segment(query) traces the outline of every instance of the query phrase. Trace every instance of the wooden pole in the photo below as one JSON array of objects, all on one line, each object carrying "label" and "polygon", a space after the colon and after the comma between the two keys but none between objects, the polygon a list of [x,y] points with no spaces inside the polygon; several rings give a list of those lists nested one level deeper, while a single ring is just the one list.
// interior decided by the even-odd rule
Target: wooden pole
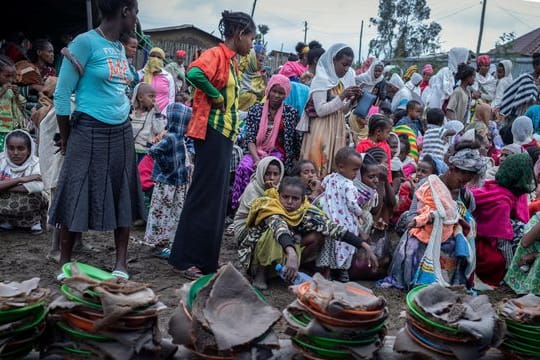
[{"label": "wooden pole", "polygon": [[253,3],[251,14],[251,18],[253,19],[256,6],[257,2],[257,0],[254,0]]},{"label": "wooden pole", "polygon": [[487,0],[481,0],[483,1],[482,5],[482,9],[480,23],[480,27],[477,45],[476,52],[477,57],[480,53],[481,44],[482,40],[484,26],[485,14],[486,10]]},{"label": "wooden pole", "polygon": [[304,45],[307,41],[307,37],[308,23],[306,20],[304,23]]},{"label": "wooden pole", "polygon": [[358,59],[358,63],[361,64],[362,58],[362,44],[363,36],[364,20],[362,20],[361,23],[360,35],[359,42],[359,48]]}]

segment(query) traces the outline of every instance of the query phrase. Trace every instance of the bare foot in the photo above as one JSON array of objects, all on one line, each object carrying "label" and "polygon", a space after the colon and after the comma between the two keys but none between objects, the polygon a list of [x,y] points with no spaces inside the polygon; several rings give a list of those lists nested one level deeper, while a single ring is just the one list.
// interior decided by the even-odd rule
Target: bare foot
[{"label": "bare foot", "polygon": [[260,290],[266,290],[268,287],[266,280],[265,270],[264,267],[258,266],[256,270],[256,271],[253,282],[253,286]]}]

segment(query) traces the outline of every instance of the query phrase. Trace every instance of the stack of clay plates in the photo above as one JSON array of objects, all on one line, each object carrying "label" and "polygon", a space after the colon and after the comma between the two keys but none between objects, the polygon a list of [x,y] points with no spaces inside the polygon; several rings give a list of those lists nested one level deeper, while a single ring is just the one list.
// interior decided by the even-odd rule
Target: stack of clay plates
[{"label": "stack of clay plates", "polygon": [[[346,293],[347,299],[372,299],[367,301],[359,300],[355,303],[371,303],[367,308],[347,308],[339,298],[339,290],[334,293],[335,298],[321,303],[317,294],[318,289],[311,280],[296,287],[297,300],[288,306],[283,313],[284,317],[288,323],[288,331],[294,345],[306,359],[348,359],[357,356],[364,358],[370,358],[382,345],[386,329],[384,324],[388,314],[385,301],[375,296],[370,290],[353,283],[345,284],[330,282],[324,282],[325,286],[335,286]],[[333,302],[340,304],[334,307],[321,305]],[[313,278],[320,283],[322,279],[317,275]]]}]

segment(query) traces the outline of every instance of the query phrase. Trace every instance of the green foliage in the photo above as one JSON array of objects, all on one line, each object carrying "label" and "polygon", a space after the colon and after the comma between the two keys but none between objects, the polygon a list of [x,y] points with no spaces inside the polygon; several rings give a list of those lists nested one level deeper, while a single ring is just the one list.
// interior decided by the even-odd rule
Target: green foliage
[{"label": "green foliage", "polygon": [[433,53],[440,48],[439,39],[439,35],[442,28],[438,23],[429,21],[430,15],[430,9],[425,0],[379,0],[378,17],[370,19],[370,24],[377,27],[378,36],[370,41],[370,53],[378,57],[387,58],[416,56]]},{"label": "green foliage", "polygon": [[265,36],[270,30],[269,26],[268,26],[264,24],[261,24],[257,26],[258,30],[258,32],[256,36],[256,42],[257,44],[261,44],[266,46],[266,43],[264,39]]},{"label": "green foliage", "polygon": [[496,47],[498,47],[506,45],[511,42],[515,40],[517,36],[515,32],[511,31],[513,32],[506,33],[508,32],[504,32],[497,40],[495,44]]}]

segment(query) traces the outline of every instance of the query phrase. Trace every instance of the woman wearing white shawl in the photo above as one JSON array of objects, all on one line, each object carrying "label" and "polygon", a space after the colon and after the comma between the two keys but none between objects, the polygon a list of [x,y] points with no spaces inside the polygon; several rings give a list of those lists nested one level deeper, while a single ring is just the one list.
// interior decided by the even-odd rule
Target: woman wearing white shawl
[{"label": "woman wearing white shawl", "polygon": [[363,90],[367,92],[372,92],[375,85],[382,81],[384,78],[383,70],[384,68],[383,63],[380,61],[375,59],[367,71],[363,73],[356,76],[356,83],[359,85],[363,84]]},{"label": "woman wearing white shawl", "polygon": [[419,73],[413,73],[409,81],[406,82],[405,85],[411,92],[412,96],[412,100],[415,100],[423,104],[423,102],[421,98],[421,92],[420,83],[422,82],[423,78]]},{"label": "woman wearing white shawl", "polygon": [[480,94],[482,100],[488,103],[492,102],[495,96],[497,80],[490,72],[491,60],[488,55],[482,55],[477,57],[476,61],[477,67],[477,71],[475,79],[475,83],[472,87],[474,91],[478,91]]},{"label": "woman wearing white shawl", "polygon": [[412,93],[410,89],[406,86],[401,78],[398,74],[394,73],[388,82],[389,90],[390,93],[395,92],[392,98],[391,107],[391,112],[395,112],[402,101],[405,100],[410,101],[412,98]]},{"label": "woman wearing white shawl", "polygon": [[355,85],[355,73],[350,67],[354,58],[354,54],[351,48],[344,44],[334,44],[320,57],[316,70],[316,74],[312,81],[309,93],[310,97],[297,129],[306,133],[303,140],[300,158],[313,161],[321,178],[332,171],[334,155],[338,150],[346,145],[346,130],[345,115],[350,109],[355,100],[363,94],[359,86]]},{"label": "woman wearing white shawl", "polygon": [[442,108],[444,102],[452,95],[456,81],[455,80],[455,75],[457,72],[459,64],[463,63],[467,64],[469,62],[470,52],[468,48],[453,48],[449,51],[448,58],[448,66],[439,70],[436,75],[431,77],[429,85],[422,95],[423,101],[427,108]]},{"label": "woman wearing white shawl", "polygon": [[502,60],[497,66],[497,74],[498,78],[496,86],[495,96],[493,102],[494,107],[500,106],[505,92],[507,88],[511,85],[513,81],[513,77],[511,72],[513,65],[510,60]]},{"label": "woman wearing white shawl", "polygon": [[[8,230],[15,227],[24,228],[31,228],[33,235],[42,233],[41,220],[47,215],[48,201],[43,194],[43,182],[41,181],[39,161],[36,155],[36,145],[30,135],[24,130],[17,129],[7,134],[5,151],[0,154],[0,228]],[[16,153],[11,154],[9,148],[12,140],[19,140]],[[21,158],[22,147],[21,142],[25,145],[26,158]]]}]

